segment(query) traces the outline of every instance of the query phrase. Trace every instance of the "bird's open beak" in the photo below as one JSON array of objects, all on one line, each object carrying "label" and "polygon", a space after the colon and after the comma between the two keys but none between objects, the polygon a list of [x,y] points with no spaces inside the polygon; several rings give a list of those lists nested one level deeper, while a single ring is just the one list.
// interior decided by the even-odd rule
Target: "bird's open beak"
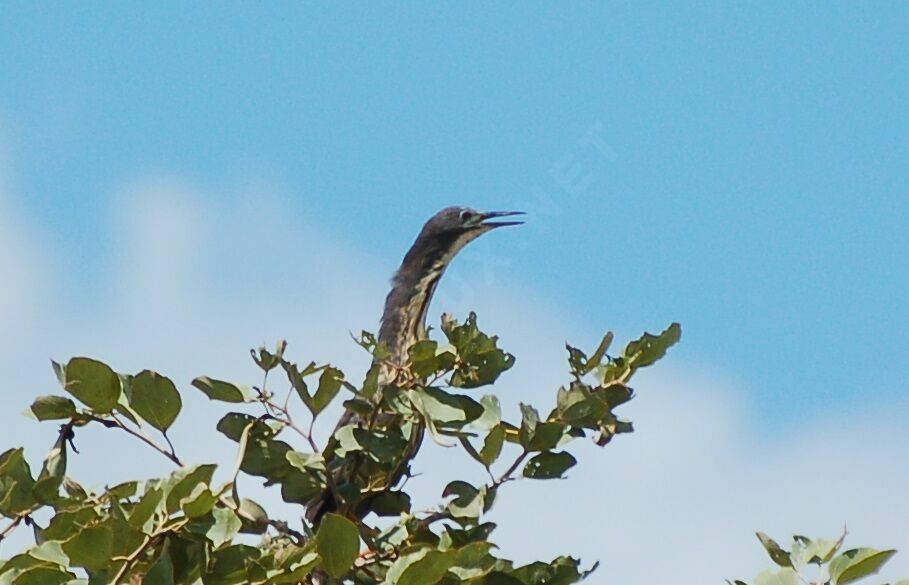
[{"label": "bird's open beak", "polygon": [[488,220],[501,217],[507,217],[526,214],[525,212],[519,211],[495,211],[491,212],[481,213],[482,221],[481,225],[485,227],[492,228],[519,225],[523,224],[523,221],[488,221]]}]

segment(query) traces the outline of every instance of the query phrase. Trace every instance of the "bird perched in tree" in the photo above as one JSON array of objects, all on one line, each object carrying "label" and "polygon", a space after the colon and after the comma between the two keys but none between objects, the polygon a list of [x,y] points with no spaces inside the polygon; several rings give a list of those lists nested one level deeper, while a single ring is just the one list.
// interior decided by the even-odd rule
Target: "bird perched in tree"
[{"label": "bird perched in tree", "polygon": [[[456,254],[474,239],[498,227],[518,225],[523,222],[510,220],[502,221],[497,219],[522,214],[514,211],[483,212],[464,207],[447,207],[429,219],[406,254],[400,267],[392,279],[392,287],[386,299],[377,341],[384,356],[374,361],[373,368],[377,370],[379,388],[395,383],[398,374],[408,362],[408,349],[416,342],[427,337],[425,320],[429,305],[441,277]],[[329,477],[329,486],[339,490],[353,483],[359,466],[356,451],[351,457],[340,460],[333,454],[339,442],[335,434],[324,454]],[[403,458],[387,480],[387,487],[393,487],[407,470],[409,462],[416,454],[423,437],[423,425],[411,425]],[[307,504],[307,519],[317,524],[323,515],[339,507],[330,488]],[[336,430],[363,423],[355,412],[347,410],[337,425]],[[362,518],[370,511],[359,505],[352,513]]]}]

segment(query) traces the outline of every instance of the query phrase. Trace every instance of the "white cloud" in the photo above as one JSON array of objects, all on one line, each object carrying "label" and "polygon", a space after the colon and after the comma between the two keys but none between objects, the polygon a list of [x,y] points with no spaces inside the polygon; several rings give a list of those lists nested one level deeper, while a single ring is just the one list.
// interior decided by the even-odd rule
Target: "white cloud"
[{"label": "white cloud", "polygon": [[[321,230],[316,217],[297,217],[298,209],[266,188],[247,187],[216,200],[200,189],[178,180],[143,180],[120,190],[114,271],[99,283],[94,314],[60,314],[61,284],[33,277],[65,259],[43,255],[8,201],[0,199],[0,249],[17,251],[0,256],[0,274],[26,288],[0,296],[0,318],[29,315],[28,327],[16,324],[17,345],[7,345],[0,361],[9,407],[0,413],[6,444],[25,443],[34,462],[52,441],[54,426],[32,422],[16,415],[36,394],[56,391],[46,358],[90,354],[125,372],[151,367],[173,378],[184,391],[185,413],[172,433],[180,454],[189,461],[232,461],[232,445],[211,429],[222,411],[188,386],[189,379],[205,374],[258,384],[258,375],[246,352],[250,346],[287,338],[294,359],[331,359],[355,375],[365,370],[365,355],[351,343],[347,332],[376,326],[388,275],[372,267],[377,258],[404,250],[358,251],[347,245],[342,235]],[[635,381],[640,396],[622,409],[639,429],[602,450],[585,444],[577,449],[581,462],[566,481],[509,483],[492,514],[501,525],[495,539],[507,554],[526,560],[566,553],[604,562],[594,583],[720,583],[723,577],[749,577],[768,564],[751,532],[760,528],[783,540],[793,531],[832,535],[847,521],[857,544],[906,546],[909,503],[902,490],[909,475],[903,462],[909,431],[896,412],[883,408],[818,419],[806,413],[806,423],[778,437],[750,422],[745,397],[730,380],[683,368],[671,359]],[[519,362],[496,389],[511,412],[518,401],[535,402],[545,411],[563,374],[564,339],[593,338],[578,310],[546,306],[514,282],[507,269],[468,285],[484,266],[484,248],[468,249],[445,281],[433,311],[477,309],[483,326],[498,333]],[[72,458],[72,474],[90,484],[135,473],[137,461],[148,476],[167,472],[167,461],[137,444],[112,438],[110,431],[88,429],[76,438],[82,454]],[[475,465],[436,446],[427,447],[417,465],[426,476],[411,480],[421,502],[432,502],[444,481],[461,472],[482,478]],[[909,575],[909,551],[893,560],[894,574]],[[299,508],[278,505],[273,490],[264,499],[293,518]],[[25,531],[3,548],[23,545]]]},{"label": "white cloud", "polygon": [[15,342],[15,333],[27,324],[39,307],[46,284],[44,271],[45,265],[37,231],[26,221],[13,196],[13,188],[6,169],[6,157],[0,139],[0,332],[6,332],[0,338],[0,349],[4,349],[8,344]]}]

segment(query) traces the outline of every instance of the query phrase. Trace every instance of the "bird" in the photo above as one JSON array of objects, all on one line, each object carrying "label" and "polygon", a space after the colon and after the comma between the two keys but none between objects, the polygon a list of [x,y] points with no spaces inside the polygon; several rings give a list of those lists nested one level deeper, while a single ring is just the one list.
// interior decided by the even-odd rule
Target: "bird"
[{"label": "bird", "polygon": [[[481,235],[501,227],[520,225],[523,221],[505,218],[522,215],[520,211],[480,211],[467,207],[453,206],[440,210],[426,222],[408,251],[391,281],[391,288],[386,298],[376,341],[383,354],[382,359],[374,358],[372,367],[378,370],[378,388],[394,383],[398,374],[408,361],[408,350],[414,343],[427,338],[426,317],[430,303],[442,276],[458,252]],[[349,462],[338,461],[333,452],[338,443],[330,440],[323,454],[328,473],[333,475],[329,485],[343,485],[352,478],[347,477],[355,466]],[[338,509],[332,491],[330,486],[306,504],[306,517],[315,527],[327,512]],[[423,436],[423,426],[418,424],[412,427],[404,459],[389,479],[388,486],[393,487],[407,470],[407,465],[418,452]],[[346,410],[335,427],[336,431],[346,426],[361,423],[360,417],[353,410]],[[363,506],[352,512],[361,519],[370,511]]]}]

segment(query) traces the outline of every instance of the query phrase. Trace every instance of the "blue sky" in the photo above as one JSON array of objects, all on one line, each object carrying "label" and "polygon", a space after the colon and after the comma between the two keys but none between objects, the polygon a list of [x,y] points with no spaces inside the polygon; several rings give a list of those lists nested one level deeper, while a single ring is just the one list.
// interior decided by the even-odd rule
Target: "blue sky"
[{"label": "blue sky", "polygon": [[[680,320],[685,334],[666,367],[708,373],[736,390],[742,427],[791,438],[805,428],[853,424],[843,413],[905,413],[909,366],[908,264],[909,240],[909,3],[643,4],[312,4],[192,3],[45,5],[21,2],[4,6],[0,22],[0,136],[8,218],[27,232],[41,262],[42,292],[25,295],[33,312],[51,316],[30,326],[40,354],[117,352],[124,340],[110,324],[106,341],[97,337],[91,320],[115,305],[121,318],[156,307],[126,300],[133,252],[169,259],[202,251],[199,264],[173,268],[174,283],[203,279],[209,288],[171,289],[177,316],[195,314],[185,296],[208,289],[201,301],[222,308],[206,324],[225,334],[252,302],[274,336],[296,337],[269,308],[294,311],[294,286],[334,277],[356,306],[335,329],[375,328],[383,285],[426,216],[451,203],[528,211],[526,227],[493,235],[464,254],[443,286],[454,309],[500,306],[481,298],[521,298],[523,309],[486,317],[507,340],[511,322],[541,318],[555,347],[567,338],[590,344],[607,328],[623,339]],[[169,363],[166,333],[146,345],[148,364],[130,356],[137,368]],[[162,183],[193,195],[183,232],[181,195],[156,196]],[[310,293],[299,315],[317,314],[330,298]],[[147,249],[137,238],[179,234]],[[458,301],[456,284],[477,283],[473,294]],[[23,279],[9,262],[5,282]],[[26,337],[10,325],[9,346]],[[46,341],[60,326],[67,342]],[[157,275],[144,282],[154,289],[168,269]],[[238,326],[235,334],[265,332]],[[194,233],[196,218],[209,231]]]},{"label": "blue sky", "polygon": [[[287,214],[310,212],[358,246],[369,247],[390,269],[423,218],[448,203],[525,208],[533,214],[518,248],[510,235],[496,241],[520,285],[554,303],[580,307],[592,326],[631,333],[679,319],[687,329],[678,355],[715,366],[743,380],[766,422],[866,400],[871,386],[879,399],[899,399],[909,375],[908,311],[903,310],[909,270],[901,259],[909,249],[906,145],[909,132],[909,55],[904,47],[909,15],[906,5],[779,5],[773,9],[704,2],[696,7],[642,6],[423,7],[382,4],[328,8],[295,3],[266,7],[225,3],[216,15],[204,4],[94,6],[54,10],[23,3],[5,9],[0,46],[3,74],[0,114],[28,214],[46,227],[53,246],[70,250],[77,294],[90,303],[95,295],[88,284],[113,252],[105,218],[115,184],[134,174],[155,171],[183,174],[217,192],[226,182],[266,173],[289,194]],[[584,193],[574,197],[559,186],[550,172],[567,155],[595,177]],[[592,129],[613,151],[612,161],[578,142]],[[855,377],[856,362],[874,363],[865,376]]]}]

